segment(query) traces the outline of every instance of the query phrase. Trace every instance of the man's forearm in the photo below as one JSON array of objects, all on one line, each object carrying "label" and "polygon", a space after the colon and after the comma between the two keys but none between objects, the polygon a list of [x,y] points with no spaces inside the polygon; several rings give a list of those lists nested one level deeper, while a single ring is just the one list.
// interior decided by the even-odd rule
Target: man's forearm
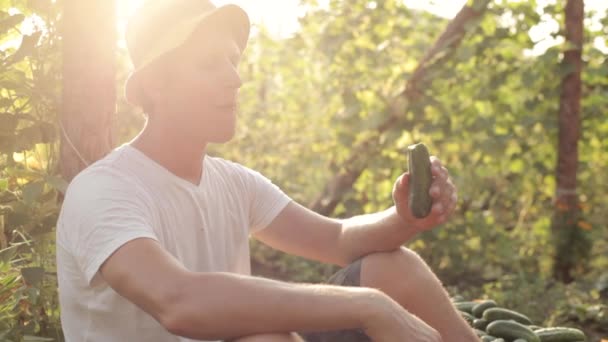
[{"label": "man's forearm", "polygon": [[394,250],[400,247],[404,243],[417,234],[411,229],[406,227],[393,206],[387,210],[377,213],[357,216],[347,219],[342,220],[342,231],[339,244],[341,250],[347,260],[351,262],[361,257],[374,252],[381,252]]},{"label": "man's forearm", "polygon": [[336,330],[362,327],[363,322],[368,315],[374,315],[372,302],[382,300],[382,294],[378,291],[365,288],[285,283],[267,279],[223,273],[197,273],[189,276],[174,303],[170,320],[164,323],[169,330],[175,334],[195,339],[224,339],[257,334],[278,332]]}]

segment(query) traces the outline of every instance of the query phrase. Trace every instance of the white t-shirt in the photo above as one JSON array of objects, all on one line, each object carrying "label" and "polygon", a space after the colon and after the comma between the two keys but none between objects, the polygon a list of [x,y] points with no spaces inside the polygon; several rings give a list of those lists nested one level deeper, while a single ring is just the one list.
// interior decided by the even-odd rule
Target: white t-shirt
[{"label": "white t-shirt", "polygon": [[142,237],[156,240],[188,269],[197,272],[231,272],[250,275],[249,234],[266,227],[291,200],[280,189],[259,173],[233,162],[209,156],[204,157],[201,181],[198,186],[178,177],[132,146],[125,144],[78,174],[70,184],[66,193],[57,224],[57,263],[62,326],[67,342],[145,342],[193,341],[170,334],[151,316],[115,292],[98,274],[99,267],[111,254],[128,241]]}]

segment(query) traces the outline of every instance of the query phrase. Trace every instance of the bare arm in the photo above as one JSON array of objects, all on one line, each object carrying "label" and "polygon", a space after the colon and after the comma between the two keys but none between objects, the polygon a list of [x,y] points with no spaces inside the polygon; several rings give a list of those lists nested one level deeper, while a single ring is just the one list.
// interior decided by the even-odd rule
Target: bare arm
[{"label": "bare arm", "polygon": [[254,234],[256,238],[268,245],[288,253],[323,262],[343,266],[365,255],[375,252],[394,250],[415,235],[415,232],[405,227],[393,207],[379,213],[357,216],[345,220],[327,218],[312,211],[293,201],[275,218],[267,228]]},{"label": "bare arm", "polygon": [[430,229],[445,222],[455,208],[457,198],[454,185],[449,178],[448,172],[435,157],[432,157],[434,181],[430,191],[433,202],[431,213],[423,219],[414,218],[409,210],[407,196],[408,190],[409,174],[405,173],[396,180],[392,193],[395,205],[381,212],[357,216],[343,220],[327,218],[293,202],[288,205],[267,228],[253,235],[261,241],[279,250],[311,259],[343,266],[361,257],[374,252],[390,251],[396,249],[420,232]]},{"label": "bare arm", "polygon": [[375,290],[364,288],[293,284],[253,277],[222,273],[193,273],[184,268],[154,240],[143,238],[131,241],[120,248],[101,266],[101,275],[114,290],[150,314],[168,330],[174,334],[197,339],[224,339],[262,333],[355,328],[362,328],[367,320],[378,313],[381,301],[387,303],[386,296]]},{"label": "bare arm", "polygon": [[341,245],[343,245],[346,255],[349,260],[354,260],[368,254],[375,252],[391,251],[397,249],[406,242],[415,236],[418,233],[410,227],[408,227],[398,214],[394,206],[383,211],[371,214],[356,216],[342,221],[343,228],[341,238]]},{"label": "bare arm", "polygon": [[350,328],[363,328],[365,312],[370,310],[366,306],[371,306],[374,297],[379,298],[376,293],[364,288],[350,288],[334,286],[296,284],[280,282],[266,279],[224,273],[216,274],[196,274],[185,286],[180,308],[176,309],[177,315],[169,325],[174,333],[193,338],[221,338],[280,332],[334,330]]}]

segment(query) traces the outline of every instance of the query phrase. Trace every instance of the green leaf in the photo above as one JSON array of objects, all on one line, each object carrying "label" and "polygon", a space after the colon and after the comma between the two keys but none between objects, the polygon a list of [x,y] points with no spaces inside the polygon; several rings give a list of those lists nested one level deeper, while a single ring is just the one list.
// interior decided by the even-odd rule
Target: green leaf
[{"label": "green leaf", "polygon": [[4,34],[9,30],[22,22],[25,18],[26,17],[22,14],[16,14],[4,19],[0,21],[0,35]]},{"label": "green leaf", "polygon": [[[17,253],[17,249],[15,246],[11,246],[4,249],[0,250],[0,262],[4,262],[7,263],[11,261],[16,254]],[[7,278],[2,279],[6,281]],[[0,284],[2,283],[4,282],[0,282]]]},{"label": "green leaf", "polygon": [[470,0],[468,3],[470,7],[471,7],[476,11],[480,11],[485,9],[488,5],[490,1],[491,0]]},{"label": "green leaf", "polygon": [[560,75],[562,78],[568,76],[568,75],[577,71],[576,66],[570,63],[563,63],[561,66],[560,71]]},{"label": "green leaf", "polygon": [[22,268],[21,271],[22,276],[27,284],[32,286],[36,286],[42,281],[44,274],[44,268],[42,267],[28,267],[26,268]]},{"label": "green leaf", "polygon": [[50,176],[46,177],[46,182],[53,188],[61,192],[61,193],[65,193],[67,189],[68,185],[68,183],[66,180],[59,176]]},{"label": "green leaf", "polygon": [[8,179],[4,178],[5,179],[0,179],[0,191],[3,191],[7,189],[8,187]]},{"label": "green leaf", "polygon": [[44,190],[44,182],[42,181],[35,181],[29,183],[24,186],[23,191],[23,198],[25,203],[30,205],[34,203],[42,194]]},{"label": "green leaf", "polygon": [[56,341],[52,338],[41,337],[29,335],[25,335],[23,336],[23,340],[24,342],[33,341],[31,342],[38,341]]},{"label": "green leaf", "polygon": [[41,143],[49,143],[54,141],[56,137],[55,126],[49,123],[44,122],[40,122],[28,127],[24,128],[18,131],[18,142],[16,147],[18,151],[22,151],[30,149],[34,147],[34,145]]},{"label": "green leaf", "polygon": [[0,108],[6,108],[11,106],[14,102],[12,99],[8,98],[0,98]]},{"label": "green leaf", "polygon": [[24,59],[24,58],[32,55],[37,45],[43,31],[39,31],[29,35],[25,35],[23,36],[21,44],[19,48],[13,55],[9,57],[9,64],[18,62]]}]

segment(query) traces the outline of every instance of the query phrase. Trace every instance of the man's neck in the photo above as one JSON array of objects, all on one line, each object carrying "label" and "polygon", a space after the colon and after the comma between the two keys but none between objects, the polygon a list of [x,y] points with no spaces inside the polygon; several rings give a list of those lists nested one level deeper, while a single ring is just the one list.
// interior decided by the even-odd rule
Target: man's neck
[{"label": "man's neck", "polygon": [[158,163],[177,176],[191,183],[198,185],[202,176],[202,162],[205,156],[206,148],[207,143],[201,144],[194,143],[182,135],[174,133],[157,125],[152,124],[148,121],[143,130],[129,143],[150,158]]}]

